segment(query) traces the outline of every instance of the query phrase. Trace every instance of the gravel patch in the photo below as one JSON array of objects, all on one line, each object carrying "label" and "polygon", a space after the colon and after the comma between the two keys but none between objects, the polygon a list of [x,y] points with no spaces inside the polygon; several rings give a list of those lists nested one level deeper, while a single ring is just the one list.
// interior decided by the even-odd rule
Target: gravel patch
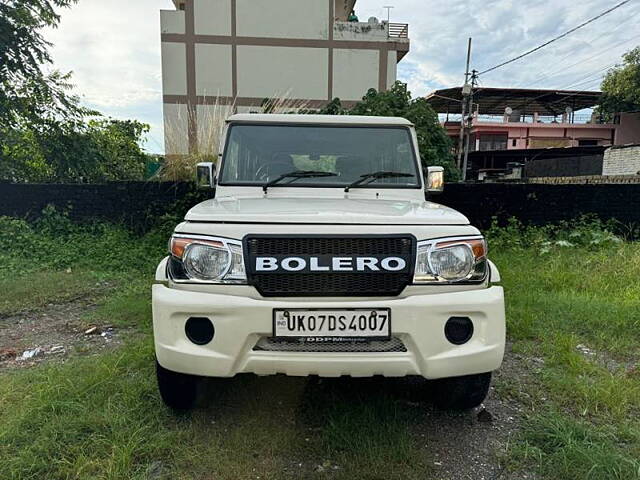
[{"label": "gravel patch", "polygon": [[62,304],[50,304],[41,310],[21,312],[11,316],[0,318],[0,369],[24,368],[50,361],[63,361],[71,355],[90,355],[119,346],[122,342],[123,331],[108,325],[95,325],[87,323],[84,318],[97,307],[90,299],[85,298]]}]

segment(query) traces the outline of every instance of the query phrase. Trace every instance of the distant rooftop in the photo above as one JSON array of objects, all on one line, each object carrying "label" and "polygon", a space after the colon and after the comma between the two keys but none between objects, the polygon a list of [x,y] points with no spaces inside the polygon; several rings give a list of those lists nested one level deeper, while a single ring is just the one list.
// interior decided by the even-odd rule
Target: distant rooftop
[{"label": "distant rooftop", "polygon": [[[583,91],[544,89],[525,89],[480,87],[475,90],[473,101],[480,114],[497,115],[503,115],[507,107],[523,115],[530,115],[535,114],[551,116],[562,115],[568,107],[575,111],[596,106],[601,98],[603,92],[595,91]],[[427,95],[426,99],[437,113],[446,113],[457,114],[461,113],[462,87],[437,90]]]}]

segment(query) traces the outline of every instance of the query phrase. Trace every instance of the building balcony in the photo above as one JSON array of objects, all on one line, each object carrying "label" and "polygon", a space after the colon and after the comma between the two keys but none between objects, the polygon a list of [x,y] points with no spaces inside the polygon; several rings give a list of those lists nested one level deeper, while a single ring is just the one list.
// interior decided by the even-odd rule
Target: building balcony
[{"label": "building balcony", "polygon": [[354,40],[369,41],[409,43],[409,25],[405,23],[387,23],[386,21],[378,22],[379,21],[361,22],[336,21],[334,24],[334,40]]},{"label": "building balcony", "polygon": [[[601,122],[593,115],[586,114],[581,116],[575,115],[570,118],[567,114],[559,118],[553,117],[522,117],[514,119],[507,116],[475,115],[469,133],[473,139],[471,143],[471,151],[476,151],[560,147],[599,145],[608,145],[613,144],[618,124]],[[455,121],[450,117],[442,123],[449,136],[456,142],[459,136],[460,128],[460,120]]]},{"label": "building balcony", "polygon": [[410,47],[409,32],[409,25],[405,23],[389,23],[385,21],[379,22],[377,21],[361,22],[335,21],[333,36],[335,41],[353,41],[370,42],[391,43],[398,54],[398,62],[408,53]]},{"label": "building balcony", "polygon": [[[484,126],[495,125],[518,127],[519,126],[579,127],[581,126],[608,125],[614,124],[604,120],[594,114],[584,113],[579,114],[548,116],[528,115],[515,118],[504,115],[479,115],[477,114],[473,116],[472,125]],[[443,124],[448,125],[460,125],[460,120],[461,116],[458,114],[451,114],[443,118]]]},{"label": "building balcony", "polygon": [[405,23],[388,23],[388,32],[389,38],[405,39],[409,39],[409,25]]}]

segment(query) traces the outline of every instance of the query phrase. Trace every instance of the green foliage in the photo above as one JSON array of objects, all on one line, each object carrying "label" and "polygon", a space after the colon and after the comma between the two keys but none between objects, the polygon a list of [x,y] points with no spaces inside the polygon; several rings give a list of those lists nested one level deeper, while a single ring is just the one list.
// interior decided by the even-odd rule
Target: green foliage
[{"label": "green foliage", "polygon": [[[150,336],[149,283],[158,260],[163,256],[174,219],[144,236],[137,236],[114,224],[75,225],[62,213],[50,209],[34,224],[10,218],[0,218],[0,290],[27,297],[31,289],[39,305],[71,299],[74,292],[92,294],[97,281],[116,279],[119,287],[88,317],[92,322],[128,327],[127,344],[115,352],[29,368],[0,373],[0,470],[5,478],[252,478],[361,478],[410,479],[441,478],[432,453],[441,446],[440,429],[466,428],[469,418],[440,413],[407,398],[408,385],[380,380],[328,379],[319,382],[302,378],[238,376],[218,391],[219,383],[205,384],[205,400],[191,416],[173,417],[161,404],[154,381],[152,340]],[[617,241],[610,225],[588,218],[552,227],[525,227],[515,222],[502,229],[494,225],[488,232],[492,260],[499,266],[506,294],[508,333],[513,349],[495,383],[498,403],[511,404],[524,424],[508,439],[509,451],[501,463],[514,472],[509,478],[532,477],[553,480],[631,480],[640,478],[640,423],[637,416],[640,381],[636,364],[640,343],[639,300],[640,244]],[[574,247],[553,244],[547,253],[540,255],[545,242],[572,241]],[[462,442],[475,442],[486,437],[471,435]],[[54,284],[55,297],[46,290],[45,285]],[[590,355],[576,348],[581,345],[589,346]]]},{"label": "green foliage", "polygon": [[144,180],[145,168],[150,158],[140,147],[144,140],[144,136],[149,130],[149,125],[133,120],[96,119],[84,124],[54,124],[43,130],[36,130],[27,128],[17,129],[0,128],[0,179],[16,182],[63,182],[95,183],[120,180]]},{"label": "green foliage", "polygon": [[150,469],[155,462],[164,471],[163,465],[170,464],[176,454],[186,455],[184,444],[188,439],[182,428],[177,427],[155,393],[153,378],[153,354],[150,342],[138,342],[114,354],[102,355],[99,359],[89,358],[74,361],[72,365],[53,366],[4,377],[0,391],[0,460],[3,479],[41,478],[56,479],[137,479],[162,478],[156,473],[152,474]]},{"label": "green foliage", "polygon": [[[640,244],[621,242],[612,234],[609,226],[590,219],[583,219],[562,226],[525,228],[515,222],[502,230],[494,226],[488,233],[491,258],[500,269],[507,307],[507,332],[512,344],[513,353],[508,353],[503,372],[515,371],[510,389],[528,415],[519,435],[511,440],[506,465],[516,472],[536,472],[535,478],[554,480],[623,480],[640,479],[640,424],[637,413],[640,394],[640,377],[637,373],[637,353],[640,349],[640,324],[638,320],[640,289],[637,279],[640,274]],[[571,247],[557,243],[567,241],[575,245]],[[501,392],[506,385],[497,384],[496,389]]]},{"label": "green foliage", "polygon": [[35,131],[31,130],[16,130],[0,126],[0,180],[19,181],[44,182],[50,177],[51,171],[38,142],[38,137]]},{"label": "green foliage", "polygon": [[6,217],[0,217],[0,261],[4,272],[20,275],[43,269],[64,270],[69,268],[82,270],[128,272],[149,272],[165,254],[167,241],[171,231],[165,227],[159,227],[141,238],[122,227],[106,223],[75,224],[63,213],[58,212],[52,207],[47,207],[39,220],[31,225],[25,221]]},{"label": "green foliage", "polygon": [[506,249],[533,250],[540,254],[545,254],[556,249],[585,248],[606,247],[621,243],[622,239],[614,233],[616,225],[611,222],[604,223],[596,217],[586,216],[571,222],[562,222],[541,226],[532,226],[524,225],[515,218],[510,218],[506,226],[499,226],[495,217],[492,225],[485,233],[492,247],[504,250]]},{"label": "green foliage", "polygon": [[310,113],[316,113],[326,115],[344,115],[348,112],[342,108],[340,98],[335,98],[320,110],[318,112],[310,111]]},{"label": "green foliage", "polygon": [[2,294],[0,298],[0,317],[14,315],[18,312],[38,309],[52,303],[58,304],[72,301],[81,297],[95,295],[105,288],[100,275],[95,272],[69,269],[60,271],[40,271],[28,273],[28,282],[14,273],[0,274],[0,290]]},{"label": "green foliage", "polygon": [[13,128],[19,127],[41,128],[57,123],[60,118],[79,120],[86,112],[79,104],[79,98],[68,94],[70,75],[46,68],[53,63],[48,49],[52,45],[44,39],[41,32],[42,28],[55,28],[61,19],[55,9],[69,7],[78,0],[3,0],[0,4],[0,125]]},{"label": "green foliage", "polygon": [[45,40],[41,32],[42,28],[55,28],[61,19],[56,10],[72,6],[78,0],[1,0],[0,5],[0,180],[16,182],[99,182],[113,180],[143,180],[147,155],[139,148],[144,136],[149,130],[149,126],[136,121],[94,120],[87,123],[85,119],[100,114],[82,107],[79,98],[71,94],[70,74],[51,71],[52,59],[48,50],[51,44]]},{"label": "green foliage", "polygon": [[640,110],[640,46],[628,52],[623,57],[623,64],[614,68],[609,71],[602,82],[601,89],[604,94],[600,106],[601,111],[610,116],[616,113],[621,112],[637,111]]},{"label": "green foliage", "polygon": [[440,122],[436,113],[424,98],[412,99],[406,85],[398,81],[390,90],[381,92],[372,89],[350,110],[343,109],[339,99],[335,99],[317,113],[333,115],[342,115],[346,114],[355,115],[403,117],[409,120],[415,125],[421,157],[424,166],[443,166],[445,170],[445,177],[447,181],[457,181],[460,177],[460,173],[455,164],[451,151],[451,142]]},{"label": "green foliage", "polygon": [[625,429],[608,425],[594,426],[583,420],[576,420],[558,412],[548,411],[530,418],[525,427],[524,442],[513,447],[513,454],[527,458],[529,464],[538,465],[539,470],[548,478],[556,480],[627,480],[640,479],[640,461],[624,446],[629,443],[637,443],[640,438]]}]

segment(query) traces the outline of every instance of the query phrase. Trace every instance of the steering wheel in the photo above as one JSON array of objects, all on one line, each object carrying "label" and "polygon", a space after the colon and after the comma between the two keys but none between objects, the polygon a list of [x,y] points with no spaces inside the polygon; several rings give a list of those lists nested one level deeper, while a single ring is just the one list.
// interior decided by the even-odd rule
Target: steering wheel
[{"label": "steering wheel", "polygon": [[255,179],[261,181],[267,181],[271,179],[272,173],[272,169],[277,166],[284,167],[281,169],[283,173],[287,173],[291,168],[291,164],[283,161],[279,162],[267,163],[258,168],[255,175]]}]

